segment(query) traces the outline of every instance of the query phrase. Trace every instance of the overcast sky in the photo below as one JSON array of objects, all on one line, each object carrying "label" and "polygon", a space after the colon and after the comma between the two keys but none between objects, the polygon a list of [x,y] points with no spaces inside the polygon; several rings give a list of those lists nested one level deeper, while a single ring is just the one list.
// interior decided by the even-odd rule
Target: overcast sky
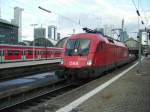
[{"label": "overcast sky", "polygon": [[[29,24],[33,24],[35,23],[39,25],[36,27],[44,26],[42,27],[46,27],[49,25],[55,25],[57,26],[59,31],[63,33],[63,35],[67,35],[72,33],[72,29],[74,28],[77,32],[81,32],[81,27],[86,26],[92,28],[98,27],[102,27],[107,24],[108,25],[113,25],[116,27],[121,27],[121,21],[124,17],[125,23],[125,27],[129,33],[137,31],[137,16],[135,12],[135,8],[132,2],[132,0],[1,0],[1,17],[9,21],[13,18],[13,8],[16,6],[20,7],[24,9],[22,17],[23,31],[23,33],[24,39],[28,40],[32,40],[33,38],[33,27]],[[141,13],[142,18],[146,24],[150,24],[150,0],[139,0],[139,9]],[[53,12],[52,13],[48,13],[38,9],[38,6],[44,7],[44,8],[49,10]],[[138,0],[134,0],[136,4],[137,8],[138,7],[138,3],[137,5]],[[144,26],[140,25],[140,29]]]}]

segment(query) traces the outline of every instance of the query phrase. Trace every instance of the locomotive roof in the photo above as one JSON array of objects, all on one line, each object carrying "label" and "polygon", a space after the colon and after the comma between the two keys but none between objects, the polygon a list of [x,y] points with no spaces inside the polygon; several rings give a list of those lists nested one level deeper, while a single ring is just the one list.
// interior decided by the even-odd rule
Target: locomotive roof
[{"label": "locomotive roof", "polygon": [[[119,46],[126,47],[124,43],[123,43],[118,40],[116,40],[112,38],[101,34],[87,33],[81,33],[77,34],[73,34],[71,37],[72,39],[81,38],[86,38],[97,39],[95,38],[99,39],[99,40],[104,42],[108,44],[113,44]],[[83,36],[86,35],[86,37]]]}]

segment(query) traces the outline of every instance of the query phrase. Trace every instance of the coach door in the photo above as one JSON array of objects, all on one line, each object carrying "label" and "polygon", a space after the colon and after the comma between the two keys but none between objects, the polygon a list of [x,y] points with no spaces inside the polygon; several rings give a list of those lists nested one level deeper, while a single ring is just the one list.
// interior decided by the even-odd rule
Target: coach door
[{"label": "coach door", "polygon": [[24,49],[22,52],[22,61],[26,61],[26,51]]},{"label": "coach door", "polygon": [[4,50],[2,49],[0,49],[0,63],[4,62]]},{"label": "coach door", "polygon": [[0,49],[0,62],[2,62],[2,49]]},{"label": "coach door", "polygon": [[38,52],[38,59],[41,59],[41,51],[40,50],[36,51]]}]

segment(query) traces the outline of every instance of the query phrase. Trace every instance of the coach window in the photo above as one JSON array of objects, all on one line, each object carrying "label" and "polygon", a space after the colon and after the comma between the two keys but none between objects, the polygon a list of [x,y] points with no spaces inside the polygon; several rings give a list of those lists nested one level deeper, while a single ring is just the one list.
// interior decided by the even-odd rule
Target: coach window
[{"label": "coach window", "polygon": [[47,52],[43,51],[43,55],[47,54],[45,53]]},{"label": "coach window", "polygon": [[8,50],[7,54],[10,56],[14,54],[13,53],[12,50]]},{"label": "coach window", "polygon": [[3,52],[4,51],[0,50],[0,56],[3,56]]},{"label": "coach window", "polygon": [[20,53],[20,51],[19,50],[15,50],[13,51],[14,55],[18,56]]},{"label": "coach window", "polygon": [[33,55],[33,52],[30,50],[28,50],[28,55]]}]

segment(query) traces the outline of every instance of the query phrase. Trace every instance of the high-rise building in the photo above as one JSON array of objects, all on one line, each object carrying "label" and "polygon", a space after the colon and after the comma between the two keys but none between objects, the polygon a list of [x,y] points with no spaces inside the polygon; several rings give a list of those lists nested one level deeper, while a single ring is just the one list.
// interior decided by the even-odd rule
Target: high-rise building
[{"label": "high-rise building", "polygon": [[57,40],[60,40],[60,33],[57,33]]},{"label": "high-rise building", "polygon": [[53,25],[49,26],[48,27],[48,38],[50,39],[57,40],[57,27]]},{"label": "high-rise building", "polygon": [[35,28],[34,31],[34,39],[42,38],[46,38],[46,28]]},{"label": "high-rise building", "polygon": [[121,29],[119,32],[120,37],[120,41],[125,42],[127,39],[128,41],[129,36],[127,32],[128,31],[123,31],[123,33]]},{"label": "high-rise building", "polygon": [[22,13],[23,9],[18,7],[15,7],[14,10],[14,19],[12,19],[11,23],[12,21],[12,23],[17,25],[19,27],[18,30],[18,41],[21,42],[22,40]]}]

